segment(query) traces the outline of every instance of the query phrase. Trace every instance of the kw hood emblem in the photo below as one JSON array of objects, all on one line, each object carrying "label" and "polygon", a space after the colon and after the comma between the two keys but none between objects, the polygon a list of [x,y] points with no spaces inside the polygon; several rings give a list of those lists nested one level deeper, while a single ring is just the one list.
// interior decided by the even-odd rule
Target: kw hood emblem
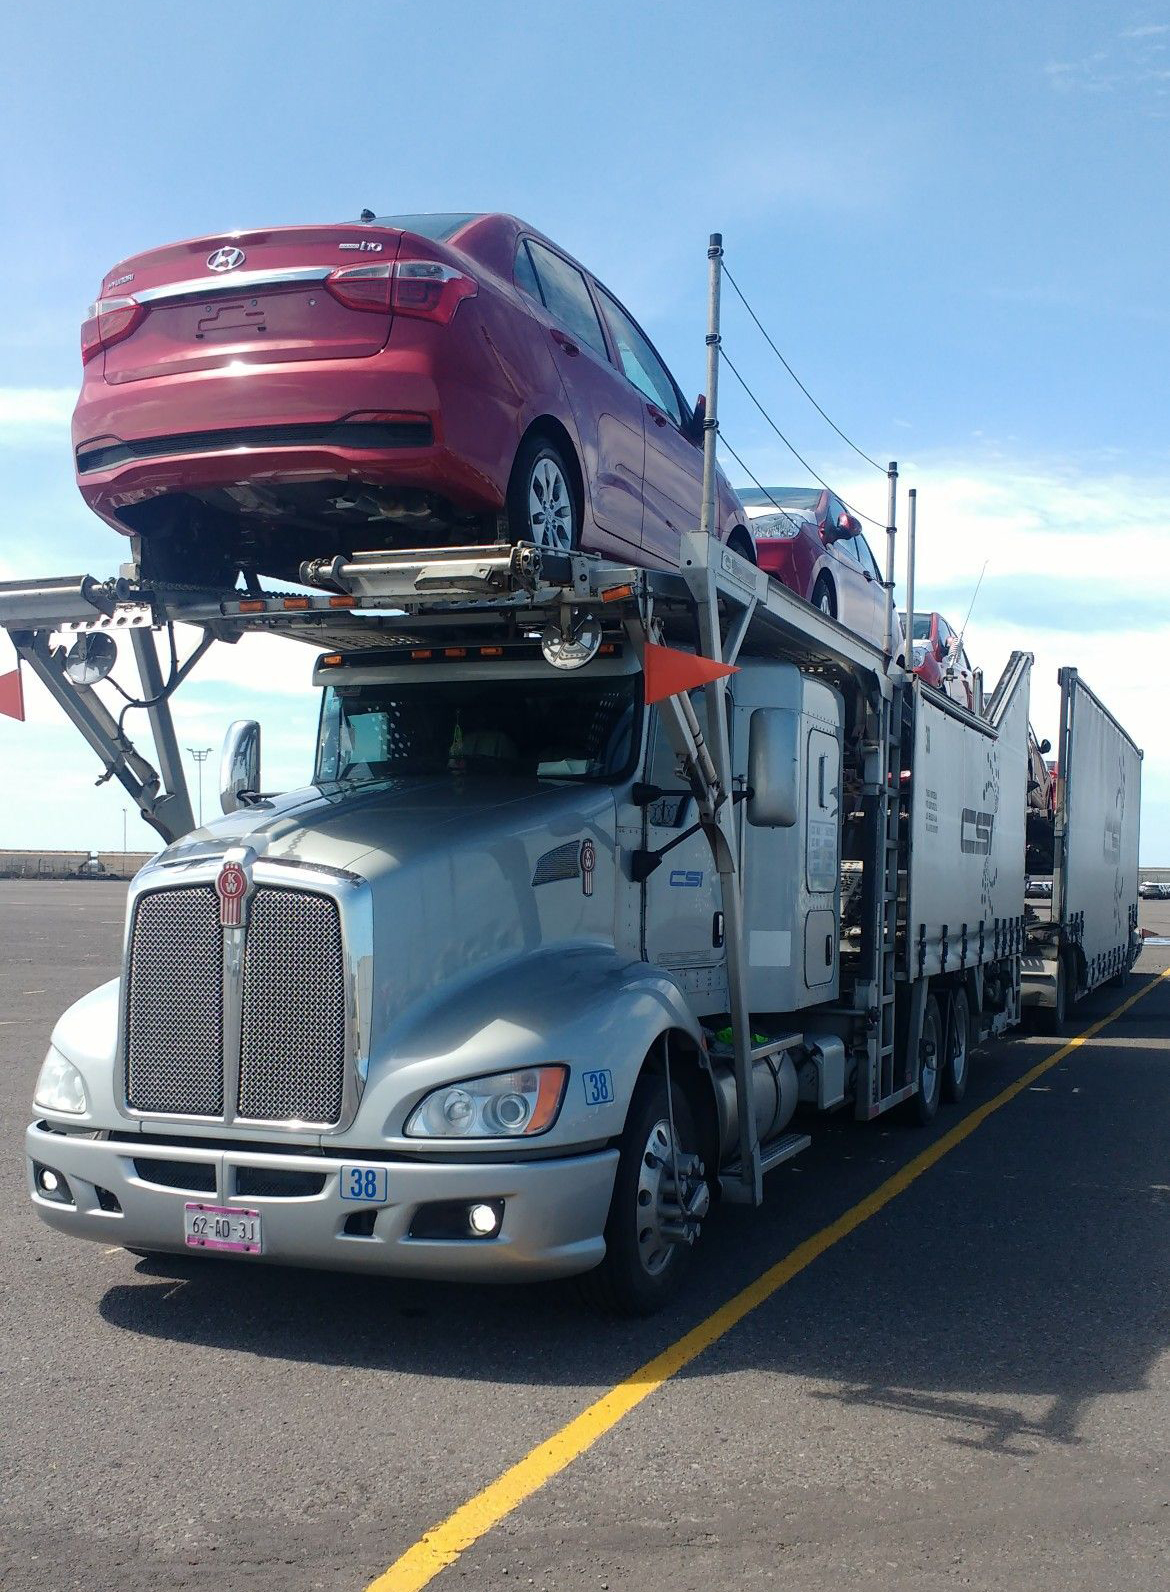
[{"label": "kw hood emblem", "polygon": [[246,257],[244,251],[236,247],[226,246],[218,249],[209,255],[206,263],[208,268],[217,272],[224,272],[232,270],[243,264]]},{"label": "kw hood emblem", "polygon": [[227,853],[215,881],[215,889],[219,904],[220,925],[225,929],[238,928],[243,924],[247,902],[252,886],[250,867],[252,857],[246,849]]}]

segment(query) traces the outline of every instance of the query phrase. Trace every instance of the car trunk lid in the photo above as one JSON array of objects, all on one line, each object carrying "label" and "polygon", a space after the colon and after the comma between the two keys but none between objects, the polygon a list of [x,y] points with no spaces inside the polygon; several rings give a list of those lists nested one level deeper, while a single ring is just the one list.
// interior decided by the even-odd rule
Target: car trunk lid
[{"label": "car trunk lid", "polygon": [[337,270],[374,265],[394,265],[403,234],[397,228],[355,225],[293,227],[198,238],[131,257],[109,273],[101,288],[103,302],[131,300],[141,307],[128,334],[103,346],[104,378],[111,384],[229,366],[370,357],[386,346],[392,318],[388,307],[344,304],[327,289],[327,279]]}]

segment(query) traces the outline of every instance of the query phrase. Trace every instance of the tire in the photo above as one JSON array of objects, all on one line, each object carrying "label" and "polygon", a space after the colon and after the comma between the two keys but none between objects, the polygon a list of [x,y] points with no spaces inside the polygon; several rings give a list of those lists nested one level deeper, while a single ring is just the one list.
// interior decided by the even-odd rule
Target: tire
[{"label": "tire", "polygon": [[[578,1280],[581,1293],[589,1304],[609,1313],[627,1316],[648,1316],[658,1311],[679,1291],[691,1263],[691,1247],[684,1243],[664,1243],[643,1237],[652,1226],[645,1214],[655,1199],[648,1189],[660,1181],[661,1172],[647,1166],[653,1147],[669,1153],[667,1086],[663,1074],[646,1072],[635,1088],[620,1142],[620,1156],[605,1232],[606,1256],[598,1267]],[[694,1154],[698,1143],[693,1114],[682,1088],[673,1084],[673,1109],[680,1161]]]},{"label": "tire", "polygon": [[581,510],[575,487],[575,474],[557,443],[538,433],[528,436],[521,445],[512,469],[506,503],[510,535],[513,541],[534,543],[543,550],[565,552],[579,548],[581,531]]},{"label": "tire", "polygon": [[1068,957],[1060,956],[1057,962],[1055,1001],[1054,1007],[1040,1007],[1038,1025],[1040,1032],[1050,1037],[1059,1037],[1066,1032],[1071,1004],[1071,985]]},{"label": "tire", "polygon": [[729,536],[726,544],[729,549],[740,556],[753,565],[757,565],[757,560],[754,545],[750,536],[741,527],[737,527]]},{"label": "tire", "polygon": [[953,990],[949,1004],[947,1027],[946,1058],[942,1072],[941,1085],[943,1098],[950,1103],[959,1103],[965,1095],[970,1069],[970,1040],[971,1032],[970,1009],[967,993],[962,987]]},{"label": "tire", "polygon": [[919,1053],[919,1076],[918,1089],[910,1102],[912,1118],[922,1126],[930,1124],[937,1114],[941,1095],[941,1082],[944,1064],[942,1020],[937,998],[929,993],[925,1003]]},{"label": "tire", "polygon": [[835,620],[837,616],[837,606],[835,592],[831,578],[823,572],[816,580],[810,599],[811,604]]}]

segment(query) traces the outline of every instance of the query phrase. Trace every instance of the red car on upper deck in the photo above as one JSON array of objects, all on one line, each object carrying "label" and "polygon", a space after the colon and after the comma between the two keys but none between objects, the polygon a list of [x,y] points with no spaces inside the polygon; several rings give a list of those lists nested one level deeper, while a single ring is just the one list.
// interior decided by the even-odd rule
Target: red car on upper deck
[{"label": "red car on upper deck", "polygon": [[[86,503],[117,529],[141,537],[145,571],[167,579],[223,580],[240,568],[294,579],[301,559],[360,549],[525,539],[556,548],[574,545],[648,565],[677,565],[679,531],[699,527],[703,425],[642,330],[604,286],[549,239],[510,215],[488,214],[371,216],[358,223],[260,230],[182,242],[128,258],[108,273],[82,330],[83,385],[72,423],[77,479]],[[750,559],[753,549],[739,501],[720,475],[716,532]]]}]

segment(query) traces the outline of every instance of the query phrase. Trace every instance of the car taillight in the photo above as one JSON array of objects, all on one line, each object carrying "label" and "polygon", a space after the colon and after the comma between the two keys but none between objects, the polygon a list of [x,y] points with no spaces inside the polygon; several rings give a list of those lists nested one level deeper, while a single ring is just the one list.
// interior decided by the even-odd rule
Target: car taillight
[{"label": "car taillight", "polygon": [[409,260],[375,265],[341,268],[332,272],[326,281],[327,290],[344,305],[357,310],[400,314],[428,319],[444,325],[449,323],[462,300],[477,293],[478,285],[472,278],[452,267],[436,261]]},{"label": "car taillight", "polygon": [[81,329],[81,354],[83,364],[88,363],[97,353],[129,336],[141,322],[147,312],[146,307],[130,297],[100,299],[90,306]]},{"label": "car taillight", "polygon": [[395,312],[433,320],[448,325],[462,300],[476,295],[478,286],[474,279],[455,268],[440,262],[421,260],[399,260],[394,268],[393,305]]}]

